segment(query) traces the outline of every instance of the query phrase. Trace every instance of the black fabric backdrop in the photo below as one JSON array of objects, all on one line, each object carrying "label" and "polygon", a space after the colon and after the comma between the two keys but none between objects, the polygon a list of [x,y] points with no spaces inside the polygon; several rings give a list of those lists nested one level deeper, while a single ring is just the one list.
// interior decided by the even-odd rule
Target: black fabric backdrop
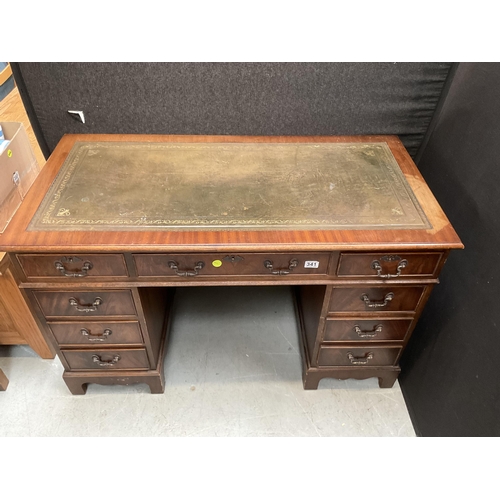
[{"label": "black fabric backdrop", "polygon": [[447,97],[419,164],[419,168],[465,245],[465,250],[452,252],[440,276],[441,284],[435,288],[416,328],[403,358],[400,382],[416,432],[424,436],[500,436],[500,317],[498,300],[500,295],[500,166],[500,63],[460,63]]},{"label": "black fabric backdrop", "polygon": [[[13,64],[14,73],[34,126],[45,154],[52,151],[64,133],[210,134],[219,135],[323,135],[390,134],[398,135],[412,155],[416,154],[432,118],[451,65],[446,63],[25,63]],[[68,114],[67,110],[83,110],[87,122],[83,125]]]}]

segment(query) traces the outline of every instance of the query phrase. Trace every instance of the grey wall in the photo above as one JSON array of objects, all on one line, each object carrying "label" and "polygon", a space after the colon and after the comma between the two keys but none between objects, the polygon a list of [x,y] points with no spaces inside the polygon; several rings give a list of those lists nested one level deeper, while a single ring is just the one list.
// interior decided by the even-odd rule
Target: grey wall
[{"label": "grey wall", "polygon": [[441,275],[441,284],[436,287],[416,328],[402,362],[400,382],[416,431],[425,436],[500,436],[500,428],[500,258],[500,63],[460,63],[434,130],[422,155],[419,168],[465,245],[465,250],[452,252]]}]

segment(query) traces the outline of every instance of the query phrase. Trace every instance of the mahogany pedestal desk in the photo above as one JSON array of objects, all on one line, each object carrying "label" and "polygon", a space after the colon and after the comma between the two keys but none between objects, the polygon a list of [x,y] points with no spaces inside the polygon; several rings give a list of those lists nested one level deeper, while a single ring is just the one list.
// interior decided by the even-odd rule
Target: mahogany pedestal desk
[{"label": "mahogany pedestal desk", "polygon": [[64,135],[0,240],[0,250],[9,252],[18,285],[64,366],[64,379],[73,394],[84,394],[88,383],[111,384],[148,383],[153,394],[164,392],[163,362],[168,342],[170,307],[176,286],[284,285],[294,287],[299,325],[304,389],[316,389],[321,378],[378,378],[380,387],[392,387],[400,371],[398,361],[450,251],[463,245],[399,139],[392,136],[308,137],[164,136],[123,135]]}]

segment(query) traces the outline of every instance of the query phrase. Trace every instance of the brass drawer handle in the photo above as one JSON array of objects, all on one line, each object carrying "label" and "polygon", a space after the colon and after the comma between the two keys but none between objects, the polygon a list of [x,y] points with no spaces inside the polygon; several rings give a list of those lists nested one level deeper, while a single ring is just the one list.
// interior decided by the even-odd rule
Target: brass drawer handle
[{"label": "brass drawer handle", "polygon": [[373,359],[373,352],[368,352],[365,356],[361,357],[355,357],[351,351],[347,352],[347,356],[351,364],[356,365],[367,365],[369,360]]},{"label": "brass drawer handle", "polygon": [[360,338],[371,338],[376,337],[378,333],[382,332],[382,328],[383,328],[382,324],[378,324],[380,325],[376,325],[374,329],[370,331],[364,331],[357,325],[355,325],[353,329]]},{"label": "brass drawer handle", "polygon": [[286,275],[291,274],[289,273],[293,271],[293,269],[297,267],[299,263],[297,259],[290,259],[288,268],[284,269],[276,270],[273,269],[273,262],[269,260],[265,260],[264,262],[264,266],[265,268],[270,270],[272,275]]},{"label": "brass drawer handle", "polygon": [[108,329],[105,329],[103,333],[97,334],[91,334],[86,328],[82,328],[80,333],[84,336],[86,336],[88,341],[93,342],[101,342],[106,341],[108,337],[112,334],[112,330]]},{"label": "brass drawer handle", "polygon": [[383,301],[381,302],[371,301],[367,295],[368,294],[363,294],[361,298],[365,303],[366,306],[370,308],[380,308],[384,307],[388,305],[390,301],[392,301],[394,297],[394,292],[390,292],[385,295],[385,296]]},{"label": "brass drawer handle", "polygon": [[[69,272],[61,261],[56,261],[54,264],[55,268],[63,275],[67,277],[86,277],[88,271],[92,269],[93,265],[90,261],[85,261],[82,266],[81,270],[78,272]],[[69,261],[73,260],[70,257],[68,260]]]},{"label": "brass drawer handle", "polygon": [[111,361],[104,361],[101,357],[97,355],[93,355],[92,357],[92,361],[102,367],[112,366],[116,364],[121,358],[119,355],[114,355]]},{"label": "brass drawer handle", "polygon": [[401,260],[397,267],[397,274],[381,274],[382,272],[382,267],[379,261],[378,260],[374,260],[371,265],[372,269],[376,270],[377,272],[377,277],[384,279],[387,279],[396,278],[400,276],[403,269],[408,265],[408,261],[406,259],[402,259],[404,260]]},{"label": "brass drawer handle", "polygon": [[103,301],[100,297],[96,297],[92,304],[86,305],[80,305],[77,300],[73,297],[72,296],[69,300],[69,304],[74,307],[75,307],[77,311],[82,312],[88,313],[89,312],[93,312],[97,311],[98,307],[103,303]]},{"label": "brass drawer handle", "polygon": [[194,270],[185,270],[183,271],[179,270],[178,263],[175,261],[170,261],[167,263],[170,269],[173,269],[178,276],[187,277],[195,276],[198,275],[200,270],[204,268],[205,264],[202,260],[196,263],[194,268],[192,269]]}]

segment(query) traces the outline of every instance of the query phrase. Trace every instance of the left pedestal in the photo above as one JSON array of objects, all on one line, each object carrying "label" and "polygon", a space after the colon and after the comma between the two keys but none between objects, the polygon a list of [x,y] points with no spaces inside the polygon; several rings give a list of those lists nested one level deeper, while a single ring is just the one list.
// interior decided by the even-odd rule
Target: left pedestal
[{"label": "left pedestal", "polygon": [[139,288],[112,283],[79,282],[75,288],[69,286],[26,288],[26,292],[35,312],[42,318],[47,332],[65,369],[63,378],[72,394],[81,395],[86,393],[87,385],[92,383],[106,385],[125,385],[144,383],[149,385],[152,393],[164,393],[163,363],[169,327],[170,310],[174,289],[158,287]]}]

